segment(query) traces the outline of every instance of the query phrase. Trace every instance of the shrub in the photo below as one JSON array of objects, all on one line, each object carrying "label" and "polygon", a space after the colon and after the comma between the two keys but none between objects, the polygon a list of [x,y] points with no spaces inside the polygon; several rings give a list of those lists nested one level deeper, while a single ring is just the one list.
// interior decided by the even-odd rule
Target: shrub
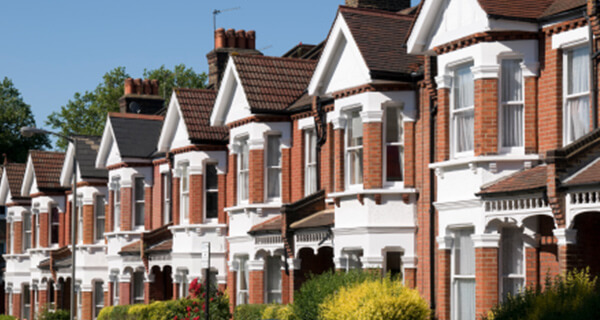
[{"label": "shrub", "polygon": [[261,319],[266,320],[270,319],[285,320],[295,320],[296,318],[292,309],[292,305],[270,304],[265,306],[267,307],[262,311],[262,315]]},{"label": "shrub", "polygon": [[308,279],[295,294],[294,298],[293,311],[294,315],[300,319],[320,319],[320,306],[325,300],[329,296],[342,288],[369,280],[379,279],[380,275],[369,272],[364,272],[360,270],[352,270],[348,272],[337,272],[329,271],[319,275],[311,275]]},{"label": "shrub", "polygon": [[600,319],[600,296],[597,279],[590,276],[589,271],[572,271],[563,276],[557,276],[554,280],[546,279],[545,291],[528,289],[514,296],[508,296],[503,303],[493,308],[486,319],[501,320],[507,319],[524,320],[549,320],[560,319],[564,320],[575,319]]},{"label": "shrub", "polygon": [[40,320],[69,320],[69,318],[70,312],[66,310],[57,310],[55,311],[48,308],[48,306],[45,306],[39,311],[37,319]]},{"label": "shrub", "polygon": [[105,306],[107,307],[103,307],[98,316],[97,320],[128,320],[128,309],[132,307],[130,306]]},{"label": "shrub", "polygon": [[16,318],[12,316],[8,315],[0,315],[0,320],[16,320]]},{"label": "shrub", "polygon": [[429,318],[430,311],[427,303],[415,290],[404,287],[400,281],[387,277],[380,280],[368,280],[351,287],[341,288],[339,292],[327,298],[321,307],[323,320],[330,320],[344,319],[348,320],[402,320],[406,319],[417,320],[424,320]]},{"label": "shrub", "polygon": [[263,312],[267,307],[269,305],[259,304],[242,304],[244,305],[239,305],[235,307],[234,314],[234,320],[261,320]]}]

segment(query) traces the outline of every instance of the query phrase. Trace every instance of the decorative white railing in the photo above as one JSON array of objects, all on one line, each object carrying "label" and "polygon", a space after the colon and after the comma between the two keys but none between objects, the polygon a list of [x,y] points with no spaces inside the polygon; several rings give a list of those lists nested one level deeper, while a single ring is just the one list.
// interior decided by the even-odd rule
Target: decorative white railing
[{"label": "decorative white railing", "polygon": [[577,192],[569,193],[568,196],[568,200],[570,204],[575,205],[600,204],[600,191],[587,191],[585,192]]},{"label": "decorative white railing", "polygon": [[296,242],[301,243],[306,243],[319,242],[326,238],[328,236],[328,232],[324,231],[323,231],[318,232],[302,233],[296,234]]},{"label": "decorative white railing", "polygon": [[485,202],[485,211],[488,212],[519,211],[527,210],[548,208],[548,204],[547,200],[540,196],[541,197],[529,198],[510,199],[498,200],[489,200]]},{"label": "decorative white railing", "polygon": [[281,235],[269,235],[265,236],[261,236],[255,237],[255,244],[260,245],[272,245],[279,244],[283,243],[283,239]]}]

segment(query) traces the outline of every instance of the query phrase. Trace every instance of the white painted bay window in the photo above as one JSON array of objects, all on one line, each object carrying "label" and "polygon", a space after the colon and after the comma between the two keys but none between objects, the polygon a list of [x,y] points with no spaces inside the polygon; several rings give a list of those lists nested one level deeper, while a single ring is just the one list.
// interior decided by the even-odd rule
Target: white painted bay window
[{"label": "white painted bay window", "polygon": [[31,213],[27,211],[23,213],[23,218],[22,216],[23,222],[23,251],[27,250],[27,249],[31,248],[32,234]]},{"label": "white painted bay window", "polygon": [[171,183],[171,179],[169,173],[164,173],[161,175],[162,185],[162,196],[163,216],[165,225],[172,221],[171,200],[171,194],[172,190]]},{"label": "white painted bay window", "polygon": [[248,138],[246,137],[239,140],[238,168],[238,182],[237,180],[238,187],[238,202],[241,203],[247,202],[249,198],[249,153]]},{"label": "white painted bay window", "polygon": [[403,181],[404,145],[404,132],[402,110],[398,107],[389,107],[385,109],[384,135],[385,147],[385,183],[394,183]]},{"label": "white painted bay window", "polygon": [[266,303],[281,303],[281,256],[270,256],[266,258],[266,265],[267,269],[266,282]]},{"label": "white painted bay window", "polygon": [[99,281],[95,281],[94,284],[93,299],[94,303],[93,308],[93,319],[97,319],[98,316],[101,310],[104,306],[104,297],[103,282]]},{"label": "white painted bay window", "polygon": [[131,294],[132,300],[132,304],[143,304],[144,302],[144,272],[141,271],[137,271],[133,273],[132,278],[132,289]]},{"label": "white painted bay window", "polygon": [[134,180],[134,226],[139,227],[144,227],[145,196],[144,177],[135,177]]},{"label": "white painted bay window", "polygon": [[50,211],[50,228],[49,232],[50,236],[50,244],[53,245],[58,244],[59,240],[59,222],[60,224],[59,212],[58,208],[56,205],[52,205],[49,211]]},{"label": "white painted bay window", "polygon": [[32,212],[32,216],[34,223],[35,228],[35,232],[33,234],[33,243],[37,249],[40,247],[40,236],[39,238],[40,232],[40,213],[38,209],[33,209]]},{"label": "white painted bay window", "polygon": [[116,178],[111,182],[111,190],[113,190],[113,231],[119,231],[120,229],[121,206],[121,198],[120,179]]},{"label": "white painted bay window", "polygon": [[189,164],[185,163],[180,166],[180,209],[180,222],[183,224],[189,224],[189,185],[190,187],[189,181],[190,177],[189,172]]},{"label": "white painted bay window", "polygon": [[95,198],[95,211],[94,209],[95,217],[94,221],[95,225],[94,231],[95,233],[95,240],[100,241],[104,240],[105,222],[105,199],[104,195],[96,195]]},{"label": "white painted bay window", "polygon": [[218,217],[218,178],[217,169],[215,164],[207,164],[205,170],[205,221],[215,221]]},{"label": "white painted bay window", "polygon": [[524,262],[523,239],[521,230],[517,228],[503,228],[501,236],[501,257],[500,255],[501,261],[501,280],[500,287],[501,285],[502,298],[504,298],[510,294],[514,296],[523,288],[524,282]]},{"label": "white painted bay window", "polygon": [[564,102],[565,107],[564,111],[565,145],[574,141],[586,134],[590,131],[590,65],[589,48],[586,46],[565,50],[565,84],[566,88]]},{"label": "white painted bay window", "polygon": [[238,265],[237,280],[237,284],[236,288],[237,292],[237,302],[236,300],[237,305],[248,304],[249,300],[249,277],[248,260],[248,256],[238,256],[237,259]]},{"label": "white painted bay window", "polygon": [[77,213],[76,220],[78,221],[77,228],[77,235],[78,243],[82,243],[83,241],[84,222],[83,211],[83,195],[78,195],[77,198]]},{"label": "white painted bay window", "polygon": [[476,315],[475,303],[476,301],[475,264],[475,251],[473,242],[471,238],[473,231],[472,227],[463,229],[458,229],[454,231],[454,243],[452,253],[453,264],[452,267],[452,301],[453,319],[458,320],[474,320]]},{"label": "white painted bay window", "polygon": [[521,65],[522,59],[504,59],[501,63],[501,98],[500,121],[500,134],[501,148],[503,152],[511,152],[523,147],[524,133],[523,135],[524,127],[523,115],[524,109],[523,78]]},{"label": "white painted bay window", "polygon": [[280,135],[271,134],[267,136],[266,168],[267,182],[267,199],[279,199],[281,196],[281,147],[280,143],[281,137]]},{"label": "white painted bay window", "polygon": [[363,183],[363,128],[362,119],[360,115],[360,109],[356,110],[353,110],[348,113],[348,121],[346,133],[346,156],[347,178],[347,183],[349,186],[361,184]]},{"label": "white painted bay window", "polygon": [[305,183],[305,196],[315,193],[317,190],[317,149],[317,138],[315,129],[310,129],[304,130],[305,148],[304,152],[305,154],[305,169],[304,173]]},{"label": "white painted bay window", "polygon": [[474,79],[471,69],[472,63],[457,67],[454,71],[452,84],[451,109],[451,115],[452,119],[451,123],[452,143],[454,156],[466,155],[474,150]]}]

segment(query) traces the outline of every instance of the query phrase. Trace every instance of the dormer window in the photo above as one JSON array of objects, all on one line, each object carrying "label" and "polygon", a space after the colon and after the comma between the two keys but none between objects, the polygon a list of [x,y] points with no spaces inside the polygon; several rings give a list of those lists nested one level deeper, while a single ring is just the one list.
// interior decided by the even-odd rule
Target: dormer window
[{"label": "dormer window", "polygon": [[281,152],[280,145],[281,135],[269,134],[267,137],[267,159],[266,163],[267,185],[267,195],[268,199],[279,199],[281,196]]},{"label": "dormer window", "polygon": [[144,177],[143,177],[134,177],[134,192],[135,196],[134,201],[134,226],[139,227],[143,227],[144,225],[145,197]]},{"label": "dormer window", "polygon": [[360,109],[355,109],[348,112],[348,117],[346,135],[346,158],[347,176],[348,186],[363,184],[363,128],[362,119],[360,115]]},{"label": "dormer window", "polygon": [[387,107],[385,110],[384,135],[385,133],[385,181],[388,183],[403,182],[403,169],[404,147],[404,132],[402,112],[401,108],[397,107]]},{"label": "dormer window", "polygon": [[576,140],[586,134],[590,131],[590,73],[589,48],[586,46],[582,46],[571,49],[565,51],[565,85],[566,87],[564,101],[564,145],[568,144]]},{"label": "dormer window", "polygon": [[501,148],[506,152],[510,152],[515,148],[519,148],[523,147],[523,133],[524,129],[523,118],[523,81],[521,65],[522,59],[503,59],[501,65],[501,87],[500,134]]},{"label": "dormer window", "polygon": [[472,64],[467,64],[457,67],[454,71],[452,84],[452,95],[451,99],[452,111],[451,115],[452,119],[451,123],[452,143],[454,156],[459,156],[474,152],[474,78],[471,70]]},{"label": "dormer window", "polygon": [[247,202],[249,198],[249,153],[248,138],[246,137],[239,140],[238,168],[238,199],[240,203]]},{"label": "dormer window", "polygon": [[189,223],[189,164],[185,163],[180,165],[180,185],[181,195],[180,197],[181,201],[180,210],[180,217],[181,223],[185,224]]}]

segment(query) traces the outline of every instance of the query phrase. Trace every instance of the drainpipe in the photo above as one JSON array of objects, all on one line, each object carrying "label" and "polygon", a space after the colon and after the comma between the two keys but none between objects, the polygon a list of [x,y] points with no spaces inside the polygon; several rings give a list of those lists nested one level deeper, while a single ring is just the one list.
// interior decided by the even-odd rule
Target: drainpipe
[{"label": "drainpipe", "polygon": [[[596,47],[594,44],[594,36],[592,28],[591,20],[586,8],[584,11],[585,18],[588,26],[589,43],[590,51],[590,61],[592,68],[591,86],[592,88],[592,118],[593,129],[598,128],[598,72],[596,61],[600,53],[596,51]],[[593,14],[595,14],[596,8],[596,2],[593,6]]]},{"label": "drainpipe", "polygon": [[[436,311],[436,299],[435,276],[436,271],[435,266],[436,239],[435,228],[435,216],[436,212],[433,203],[436,196],[435,189],[435,173],[433,169],[430,169],[429,184],[430,194],[429,215],[430,223],[429,238],[430,260],[430,289],[431,309]],[[429,163],[435,163],[435,130],[437,114],[437,100],[435,96],[430,96],[430,156]]]}]

